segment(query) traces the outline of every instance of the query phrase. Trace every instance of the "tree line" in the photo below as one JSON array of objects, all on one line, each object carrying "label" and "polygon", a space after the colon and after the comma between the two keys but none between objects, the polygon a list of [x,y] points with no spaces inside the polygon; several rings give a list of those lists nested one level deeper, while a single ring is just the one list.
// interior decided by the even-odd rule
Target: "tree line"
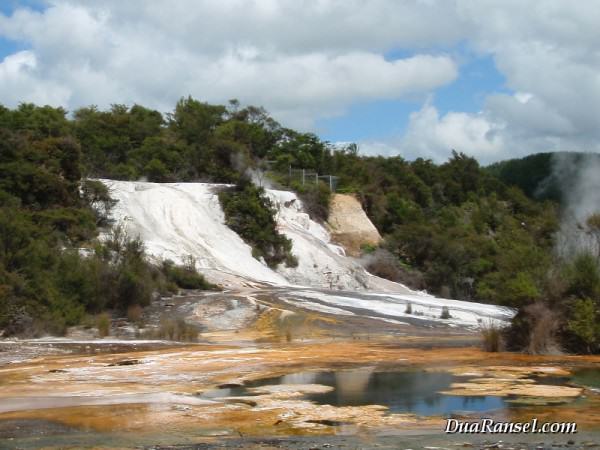
[{"label": "tree line", "polygon": [[[274,228],[264,193],[247,182],[250,173],[268,166],[271,183],[290,186],[287,176],[289,165],[338,176],[338,190],[355,194],[385,239],[379,249],[367,248],[373,272],[445,297],[489,302],[520,308],[506,341],[511,348],[527,348],[536,329],[553,330],[546,340],[576,351],[599,351],[600,328],[589,324],[589,317],[597,320],[600,295],[597,255],[579,254],[566,259],[557,257],[553,250],[560,217],[560,206],[553,196],[543,200],[530,197],[507,176],[507,169],[487,169],[467,155],[453,151],[442,165],[420,158],[410,162],[401,157],[361,156],[356,145],[340,147],[321,140],[315,135],[282,127],[264,109],[251,106],[243,107],[235,100],[226,105],[212,105],[187,97],[179,101],[168,115],[139,105],[114,105],[106,111],[90,106],[69,114],[64,109],[23,104],[14,109],[0,107],[0,234],[0,329],[20,317],[54,317],[59,329],[76,322],[87,312],[126,306],[140,291],[145,293],[139,303],[149,302],[146,286],[165,284],[171,270],[144,268],[143,245],[133,241],[115,248],[94,249],[92,258],[83,259],[78,248],[97,246],[98,227],[104,226],[111,199],[94,178],[164,182],[191,181],[238,183],[238,188],[220,196],[231,226],[256,238],[255,255],[274,266],[280,263],[294,264],[287,240],[264,232]],[[301,194],[314,218],[326,220],[329,195],[327,186],[297,186],[292,181],[290,187]],[[119,297],[98,299],[99,283],[111,283]],[[77,273],[76,267],[90,271],[79,278],[64,280],[64,273]],[[111,276],[102,272],[120,264],[127,266]],[[250,225],[243,221],[249,214],[257,219]],[[581,226],[591,232],[589,223]],[[552,321],[553,327],[540,325]]]}]

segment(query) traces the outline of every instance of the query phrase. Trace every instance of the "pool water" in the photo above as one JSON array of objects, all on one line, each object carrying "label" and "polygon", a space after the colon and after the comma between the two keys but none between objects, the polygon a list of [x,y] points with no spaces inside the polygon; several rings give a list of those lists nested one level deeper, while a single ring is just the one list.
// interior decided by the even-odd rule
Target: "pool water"
[{"label": "pool water", "polygon": [[318,404],[342,406],[382,405],[388,407],[391,413],[412,413],[423,416],[434,415],[447,415],[459,412],[483,412],[504,408],[510,406],[502,396],[472,396],[446,395],[438,392],[448,390],[453,382],[464,381],[464,377],[458,377],[446,372],[430,372],[414,370],[379,372],[368,369],[310,372],[303,372],[249,382],[242,386],[216,390],[204,393],[206,397],[247,396],[254,394],[248,389],[271,385],[316,384],[329,386],[334,389],[325,393],[307,394],[304,398]]},{"label": "pool water", "polygon": [[596,368],[584,368],[575,371],[572,376],[571,379],[572,382],[578,385],[586,387],[596,391],[600,390],[600,369]]}]

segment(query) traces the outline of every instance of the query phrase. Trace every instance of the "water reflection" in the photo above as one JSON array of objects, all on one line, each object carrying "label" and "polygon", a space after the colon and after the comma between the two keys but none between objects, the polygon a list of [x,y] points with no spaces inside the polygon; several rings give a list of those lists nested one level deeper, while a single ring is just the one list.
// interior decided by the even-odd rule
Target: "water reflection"
[{"label": "water reflection", "polygon": [[301,372],[273,378],[258,380],[239,387],[216,390],[203,394],[208,397],[249,395],[248,388],[285,384],[318,384],[334,387],[332,391],[324,393],[308,394],[305,398],[319,404],[326,404],[336,406],[356,406],[376,404],[387,406],[391,412],[407,412],[422,415],[445,415],[457,412],[474,412],[487,411],[502,408],[507,406],[503,398],[495,396],[455,396],[440,394],[440,391],[448,390],[457,377],[447,372],[406,371],[384,372],[376,372],[371,369],[313,372]]}]

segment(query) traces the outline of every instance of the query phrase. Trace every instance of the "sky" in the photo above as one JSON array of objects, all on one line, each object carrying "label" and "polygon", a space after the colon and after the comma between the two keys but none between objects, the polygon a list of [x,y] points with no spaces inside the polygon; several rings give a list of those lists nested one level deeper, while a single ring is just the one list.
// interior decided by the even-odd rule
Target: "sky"
[{"label": "sky", "polygon": [[298,0],[179,0],[171,3],[160,0],[0,0],[0,104],[13,108],[23,101],[64,107],[69,111],[92,104],[104,109],[113,104],[141,104],[165,113],[171,111],[179,98],[190,95],[198,100],[224,104],[235,97],[243,104],[264,106],[281,125],[315,133],[329,142],[356,142],[362,154],[399,155],[407,159],[421,157],[443,162],[454,149],[475,157],[484,164],[545,150],[600,152],[600,0],[573,1],[565,0]]}]

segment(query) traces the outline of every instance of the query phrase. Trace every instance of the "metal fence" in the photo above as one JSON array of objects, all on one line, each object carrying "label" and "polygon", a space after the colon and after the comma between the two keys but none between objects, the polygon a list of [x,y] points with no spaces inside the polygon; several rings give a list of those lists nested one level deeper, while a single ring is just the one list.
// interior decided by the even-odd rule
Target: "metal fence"
[{"label": "metal fence", "polygon": [[295,181],[299,181],[303,186],[307,184],[313,184],[318,185],[320,179],[328,185],[331,192],[335,192],[337,185],[338,176],[329,175],[320,175],[315,171],[307,169],[295,169],[289,166],[289,173],[288,171],[289,182]]}]

